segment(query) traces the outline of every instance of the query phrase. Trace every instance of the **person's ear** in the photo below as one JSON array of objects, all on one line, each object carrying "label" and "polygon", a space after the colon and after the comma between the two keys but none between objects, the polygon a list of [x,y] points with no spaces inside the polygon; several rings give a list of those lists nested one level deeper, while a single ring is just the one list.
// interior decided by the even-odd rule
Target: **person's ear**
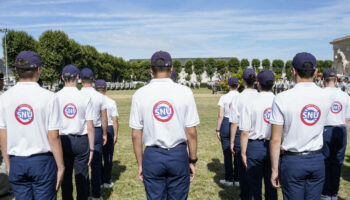
[{"label": "person's ear", "polygon": [[64,77],[62,75],[61,77],[62,81],[64,81]]}]

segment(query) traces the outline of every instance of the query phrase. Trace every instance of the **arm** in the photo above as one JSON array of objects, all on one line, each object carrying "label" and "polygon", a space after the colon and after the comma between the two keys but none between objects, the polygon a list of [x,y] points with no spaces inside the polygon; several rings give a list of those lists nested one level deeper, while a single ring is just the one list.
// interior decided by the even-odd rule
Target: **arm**
[{"label": "arm", "polygon": [[[189,157],[191,160],[195,160],[197,157],[197,132],[196,127],[187,127],[186,130],[187,141],[188,143]],[[196,172],[195,168],[195,164],[191,163],[190,164],[190,171],[191,169],[190,181],[192,182],[195,176]]]},{"label": "arm", "polygon": [[[224,116],[224,108],[220,106],[218,112],[217,126],[216,130],[220,130],[221,126]],[[220,132],[216,131],[217,136],[219,140],[220,141],[221,141]]]},{"label": "arm", "polygon": [[143,151],[142,144],[142,130],[134,129],[132,129],[132,139],[134,152],[138,165],[138,176],[141,181],[143,181],[142,168]]},{"label": "arm", "polygon": [[89,158],[88,165],[89,167],[92,161],[94,148],[94,140],[95,136],[94,129],[93,120],[87,120],[87,127],[89,143],[90,153]]},{"label": "arm", "polygon": [[7,169],[7,173],[9,173],[10,169],[10,162],[9,155],[7,153],[7,130],[5,129],[0,129],[0,140],[1,150],[4,161],[5,164]]},{"label": "arm", "polygon": [[59,135],[59,131],[57,130],[49,130],[48,133],[48,141],[54,157],[55,159],[58,171],[57,172],[57,179],[56,190],[58,191],[59,188],[62,182],[65,168],[64,165],[62,148],[61,141]]},{"label": "arm", "polygon": [[241,134],[240,138],[241,152],[242,160],[245,167],[247,170],[247,160],[246,153],[248,142],[248,138],[249,132],[247,131],[242,131]]},{"label": "arm", "polygon": [[230,126],[230,147],[231,151],[234,155],[235,152],[234,151],[234,141],[236,133],[238,127],[238,123],[231,123]]},{"label": "arm", "polygon": [[346,118],[346,129],[348,133],[350,129],[350,118]]},{"label": "arm", "polygon": [[112,119],[113,119],[113,123],[114,137],[114,146],[117,142],[118,136],[118,130],[119,126],[118,122],[118,118],[117,116],[113,116]]},{"label": "arm", "polygon": [[107,141],[107,130],[108,124],[107,113],[107,109],[102,109],[104,110],[101,110],[102,123],[103,139],[103,145],[105,145]]},{"label": "arm", "polygon": [[279,182],[279,173],[278,169],[280,153],[281,141],[282,132],[283,128],[283,125],[278,125],[272,124],[272,129],[270,143],[270,151],[271,165],[272,169],[271,182],[273,187],[278,188],[280,187]]}]

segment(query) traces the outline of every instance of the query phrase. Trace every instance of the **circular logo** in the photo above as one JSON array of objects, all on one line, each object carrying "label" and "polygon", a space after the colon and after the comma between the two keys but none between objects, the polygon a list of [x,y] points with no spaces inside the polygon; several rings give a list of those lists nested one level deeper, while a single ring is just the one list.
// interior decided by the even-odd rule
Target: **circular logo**
[{"label": "circular logo", "polygon": [[341,112],[343,107],[342,108],[342,104],[338,101],[336,101],[332,104],[331,111],[333,114],[337,114]]},{"label": "circular logo", "polygon": [[18,106],[15,111],[15,117],[19,123],[24,124],[22,125],[27,125],[31,123],[32,122],[34,118],[34,114],[33,110],[31,106],[27,104],[22,104]]},{"label": "circular logo", "polygon": [[308,105],[306,105],[302,110],[300,116],[302,121],[305,125],[312,126],[316,124],[320,118],[321,114],[321,110],[316,105],[310,104]]},{"label": "circular logo", "polygon": [[265,109],[265,110],[263,114],[263,118],[266,123],[269,123],[272,111],[272,108],[269,108]]},{"label": "circular logo", "polygon": [[161,122],[167,122],[171,120],[174,114],[174,111],[172,106],[169,102],[165,101],[161,101],[157,103],[156,103],[153,108],[153,114],[156,119]]},{"label": "circular logo", "polygon": [[68,104],[64,107],[63,112],[64,116],[70,119],[72,119],[76,116],[77,112],[77,109],[75,105],[71,103]]}]

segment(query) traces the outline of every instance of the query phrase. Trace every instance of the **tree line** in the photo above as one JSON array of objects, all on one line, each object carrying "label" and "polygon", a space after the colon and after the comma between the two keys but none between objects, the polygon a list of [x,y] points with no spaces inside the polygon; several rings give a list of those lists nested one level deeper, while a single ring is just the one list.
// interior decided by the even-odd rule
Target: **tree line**
[{"label": "tree line", "polygon": [[[147,81],[151,79],[150,70],[150,63],[149,59],[145,60],[138,60],[131,62],[107,53],[99,53],[96,48],[90,45],[81,45],[74,40],[68,37],[68,35],[62,31],[47,30],[41,34],[37,41],[30,35],[23,31],[18,31],[10,30],[7,35],[8,66],[13,69],[15,58],[20,51],[27,50],[35,51],[42,57],[43,63],[41,71],[41,80],[52,83],[59,79],[63,67],[68,64],[73,64],[81,69],[87,67],[92,69],[97,79],[104,79],[108,81],[136,80],[141,81]],[[197,58],[193,60],[185,60],[184,69],[187,74],[195,73],[199,79],[204,70],[211,79],[216,71],[221,74],[226,74],[227,72],[236,73],[240,70],[244,70],[250,66],[249,60],[245,58],[240,60],[234,56],[228,60],[209,58],[205,59]],[[292,66],[290,60],[284,63],[284,60],[276,59],[271,62],[269,59],[260,60],[255,58],[251,62],[251,66],[257,70],[272,68],[275,73],[280,75],[285,67],[287,77],[292,77],[291,70]],[[331,67],[333,61],[327,60],[317,60],[320,73]],[[180,60],[176,59],[173,62],[173,66],[177,73],[181,72],[182,65]],[[3,47],[5,42],[3,36]]]}]

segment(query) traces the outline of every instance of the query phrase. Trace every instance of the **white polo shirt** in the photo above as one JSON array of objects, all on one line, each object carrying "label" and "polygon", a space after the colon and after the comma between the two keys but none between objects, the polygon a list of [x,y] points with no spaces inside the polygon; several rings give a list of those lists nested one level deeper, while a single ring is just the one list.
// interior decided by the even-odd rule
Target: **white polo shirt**
[{"label": "white polo shirt", "polygon": [[281,149],[287,151],[296,152],[313,151],[321,149],[323,145],[323,130],[327,116],[330,111],[331,106],[334,101],[335,95],[325,91],[312,82],[303,82],[295,85],[295,87],[277,95],[274,100],[272,108],[272,113],[270,121],[270,124],[283,125],[282,142]]},{"label": "white polo shirt", "polygon": [[254,101],[251,101],[245,105],[241,114],[239,125],[240,130],[249,132],[248,138],[254,140],[261,139],[265,139],[270,140],[271,132],[271,126],[269,122],[271,114],[273,100],[275,96],[272,92],[259,92]]},{"label": "white polo shirt", "polygon": [[239,123],[240,116],[242,112],[244,105],[248,104],[250,101],[254,101],[258,93],[256,89],[244,89],[240,94],[232,98],[230,113],[229,120],[232,123]]},{"label": "white polo shirt", "polygon": [[108,126],[112,126],[113,124],[113,117],[117,117],[119,116],[116,102],[112,99],[107,96],[106,95],[107,107],[107,112],[108,122]]},{"label": "white polo shirt", "polygon": [[218,103],[218,106],[222,107],[223,109],[224,107],[224,117],[229,118],[230,112],[231,104],[233,97],[238,95],[239,93],[238,91],[234,90],[233,90],[228,93],[220,97],[220,99]]},{"label": "white polo shirt", "polygon": [[156,145],[163,148],[172,148],[179,144],[187,141],[186,132],[186,127],[194,127],[200,123],[195,101],[192,91],[188,87],[175,83],[169,78],[163,79],[154,79],[147,85],[141,88],[133,95],[130,116],[129,126],[134,129],[143,129],[143,143],[147,146],[152,146]]},{"label": "white polo shirt", "polygon": [[60,112],[62,123],[62,128],[60,131],[60,135],[87,135],[87,120],[93,120],[93,112],[91,98],[85,94],[84,94],[75,87],[65,87],[57,93],[58,98],[60,105]]},{"label": "white polo shirt", "polygon": [[325,123],[325,126],[345,126],[346,124],[345,118],[350,118],[350,99],[349,95],[344,92],[339,88],[335,88],[328,87],[324,88],[324,91],[334,93],[335,95],[335,99],[332,106]]},{"label": "white polo shirt", "polygon": [[91,99],[93,110],[93,119],[94,127],[101,127],[102,125],[101,121],[102,121],[101,111],[107,109],[107,103],[105,95],[103,95],[95,90],[93,87],[83,87],[82,89],[81,87],[81,92],[86,95],[90,97]]},{"label": "white polo shirt", "polygon": [[47,135],[49,130],[59,130],[61,127],[59,109],[59,103],[56,94],[42,88],[35,82],[18,82],[16,85],[0,96],[0,129],[7,129],[7,152],[9,155],[20,156],[28,156],[41,153],[46,153],[51,151]]}]

